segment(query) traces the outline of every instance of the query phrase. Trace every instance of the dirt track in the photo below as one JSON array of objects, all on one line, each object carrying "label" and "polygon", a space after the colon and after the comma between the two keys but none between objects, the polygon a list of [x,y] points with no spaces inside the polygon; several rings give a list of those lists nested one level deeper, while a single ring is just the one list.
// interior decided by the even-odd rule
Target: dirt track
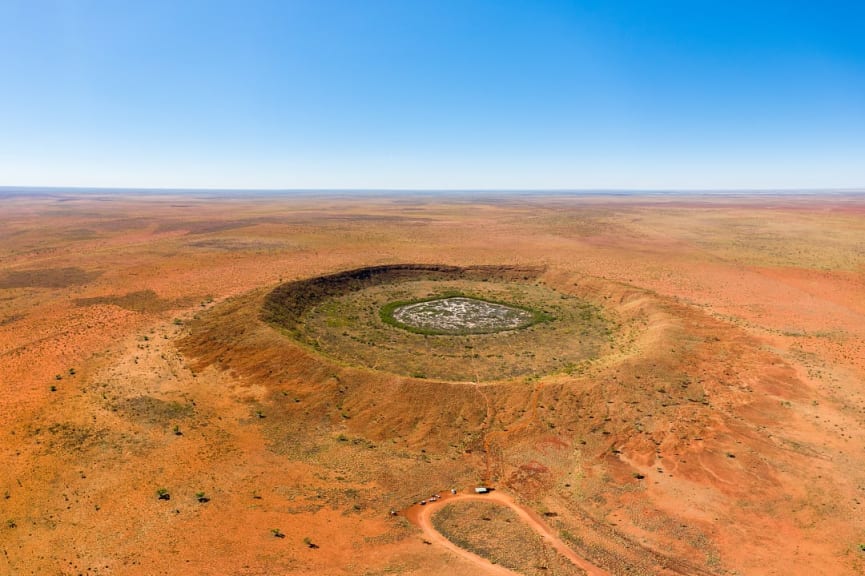
[{"label": "dirt track", "polygon": [[523,522],[530,527],[557,551],[590,576],[603,576],[609,573],[593,565],[573,552],[534,512],[520,505],[509,496],[501,491],[495,491],[483,495],[470,493],[444,494],[439,501],[422,506],[417,503],[402,513],[413,523],[422,529],[428,541],[442,546],[463,558],[473,563],[488,574],[514,575],[518,573],[493,563],[454,544],[435,528],[431,519],[433,514],[440,509],[444,503],[468,500],[492,501],[507,507],[514,511]]}]

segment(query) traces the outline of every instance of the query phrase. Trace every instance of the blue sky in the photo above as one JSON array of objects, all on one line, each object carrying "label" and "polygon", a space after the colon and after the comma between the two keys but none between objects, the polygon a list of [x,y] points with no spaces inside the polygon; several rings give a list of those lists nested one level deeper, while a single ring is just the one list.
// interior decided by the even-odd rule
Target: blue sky
[{"label": "blue sky", "polygon": [[865,187],[865,2],[723,0],[543,1],[398,0],[384,1],[0,0],[0,185],[262,188],[649,188],[670,189]]}]

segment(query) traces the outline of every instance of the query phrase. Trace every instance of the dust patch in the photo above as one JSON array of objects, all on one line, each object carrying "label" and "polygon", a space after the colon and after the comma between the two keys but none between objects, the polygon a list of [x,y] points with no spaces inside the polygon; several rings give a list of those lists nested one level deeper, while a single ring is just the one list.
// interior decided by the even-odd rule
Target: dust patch
[{"label": "dust patch", "polygon": [[8,325],[16,322],[26,317],[22,314],[14,314],[1,319],[0,320],[0,327]]},{"label": "dust patch", "polygon": [[128,419],[137,423],[153,425],[165,425],[176,420],[188,418],[194,414],[194,409],[192,405],[173,401],[166,401],[150,396],[139,396],[127,399],[115,405],[116,410]]},{"label": "dust patch", "polygon": [[215,220],[191,221],[185,221],[161,223],[157,229],[157,233],[174,232],[180,232],[184,231],[188,234],[193,235],[201,235],[211,233],[215,233],[255,226],[259,224],[274,223],[279,223],[279,219],[268,217],[241,219],[229,221]]},{"label": "dust patch", "polygon": [[186,308],[193,305],[197,299],[189,298],[184,298],[173,300],[159,298],[153,290],[143,290],[129,293],[121,296],[117,295],[74,299],[75,306],[82,307],[100,305],[114,305],[127,310],[142,313],[156,313],[174,309]]},{"label": "dust patch", "polygon": [[234,239],[214,238],[194,241],[187,244],[189,247],[204,250],[208,250],[230,252],[253,252],[272,251],[297,248],[284,242],[241,240]]},{"label": "dust patch", "polygon": [[94,271],[89,272],[77,267],[64,267],[62,268],[49,268],[8,271],[0,277],[0,289],[31,288],[65,288],[91,283],[103,273]]},{"label": "dust patch", "polygon": [[57,422],[42,426],[29,426],[25,436],[39,446],[44,454],[74,454],[80,456],[86,454],[97,455],[101,457],[120,454],[127,450],[140,455],[149,443],[137,435],[122,433],[103,427],[99,427],[71,422]]}]

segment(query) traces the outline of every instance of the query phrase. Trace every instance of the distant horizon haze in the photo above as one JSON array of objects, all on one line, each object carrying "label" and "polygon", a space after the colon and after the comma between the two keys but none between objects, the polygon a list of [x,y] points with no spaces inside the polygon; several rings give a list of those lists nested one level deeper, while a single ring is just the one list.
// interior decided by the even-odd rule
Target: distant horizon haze
[{"label": "distant horizon haze", "polygon": [[436,189],[424,188],[213,188],[167,188],[44,186],[0,186],[0,196],[56,195],[81,196],[108,194],[139,195],[175,195],[236,197],[240,196],[317,195],[323,196],[354,195],[382,196],[399,195],[431,195],[454,196],[467,195],[490,196],[498,195],[507,196],[516,195],[539,196],[665,196],[773,196],[852,196],[865,195],[865,187],[842,188],[764,189],[563,189],[447,188]]}]

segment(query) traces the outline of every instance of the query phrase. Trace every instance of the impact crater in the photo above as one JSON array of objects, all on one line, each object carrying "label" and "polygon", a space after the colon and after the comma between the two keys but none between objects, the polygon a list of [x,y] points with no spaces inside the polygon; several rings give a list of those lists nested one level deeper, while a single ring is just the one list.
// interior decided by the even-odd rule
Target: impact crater
[{"label": "impact crater", "polygon": [[340,363],[409,377],[451,381],[494,381],[581,370],[585,363],[594,361],[612,349],[613,324],[607,317],[608,312],[588,295],[560,292],[542,282],[540,268],[496,266],[459,267],[440,265],[406,264],[363,268],[291,282],[279,286],[265,297],[262,319],[301,344]]}]

